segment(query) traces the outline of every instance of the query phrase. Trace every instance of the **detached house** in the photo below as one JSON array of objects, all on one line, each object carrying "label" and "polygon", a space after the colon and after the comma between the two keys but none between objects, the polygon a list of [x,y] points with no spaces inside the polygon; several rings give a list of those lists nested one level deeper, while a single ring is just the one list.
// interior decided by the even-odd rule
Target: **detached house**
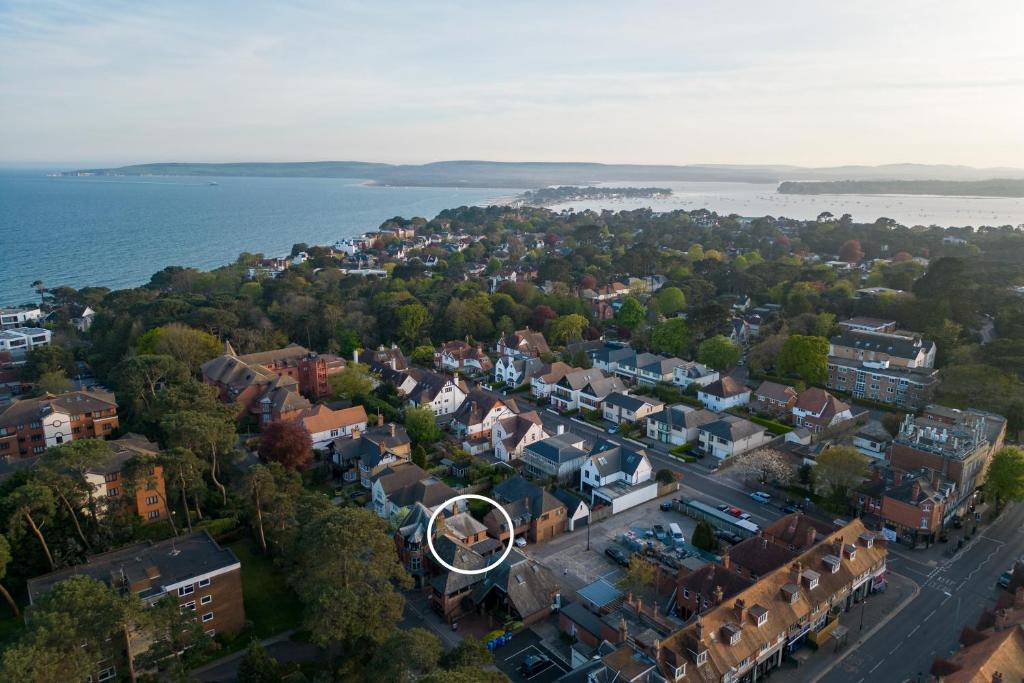
[{"label": "detached house", "polygon": [[434,358],[435,367],[440,370],[453,372],[458,371],[470,374],[485,373],[492,369],[493,363],[481,346],[470,345],[467,341],[456,340],[444,343],[435,351]]},{"label": "detached house", "polygon": [[301,412],[297,420],[310,435],[314,449],[326,449],[336,438],[352,436],[355,431],[366,431],[368,418],[364,407],[362,405],[340,410],[333,410],[324,404],[318,404]]},{"label": "detached house", "polygon": [[738,455],[757,448],[770,442],[773,438],[764,428],[748,420],[732,415],[727,415],[718,420],[701,426],[698,430],[698,447],[705,453],[721,460]]},{"label": "detached house", "polygon": [[702,387],[712,383],[718,381],[720,377],[719,372],[694,361],[684,361],[683,364],[676,366],[673,371],[672,383],[685,389],[692,384]]},{"label": "detached house", "polygon": [[372,480],[385,469],[409,461],[411,457],[411,441],[404,426],[391,423],[385,424],[380,416],[376,425],[361,432],[356,430],[350,438],[338,438],[328,446],[332,462],[343,471],[345,480],[354,481],[358,478],[364,488],[371,488]]},{"label": "detached house", "polygon": [[531,483],[522,477],[517,475],[495,486],[492,492],[494,499],[502,505],[513,521],[514,529],[509,530],[504,516],[496,510],[488,511],[483,520],[488,529],[489,535],[503,542],[508,540],[510,533],[516,537],[523,536],[532,543],[547,541],[563,533],[566,529],[567,518],[565,505],[546,490]]},{"label": "detached house", "polygon": [[411,369],[406,373],[416,383],[407,393],[409,404],[415,406],[425,406],[430,408],[436,416],[450,415],[456,412],[465,400],[469,392],[468,386],[465,381],[457,377],[451,377],[434,372],[415,369]]},{"label": "detached house", "polygon": [[520,359],[535,358],[551,352],[542,332],[533,331],[526,327],[525,329],[502,335],[497,342],[496,348],[498,355]]},{"label": "detached house", "polygon": [[530,379],[530,387],[531,395],[540,400],[549,398],[554,387],[563,377],[571,372],[581,370],[559,361],[545,367]]},{"label": "detached house", "polygon": [[591,508],[597,506],[610,505],[614,514],[657,497],[658,485],[652,479],[653,470],[650,461],[645,454],[605,441],[600,441],[595,446],[590,455],[581,468],[581,491],[591,491]]},{"label": "detached house", "polygon": [[616,424],[636,422],[663,410],[665,404],[657,399],[645,396],[634,396],[623,393],[613,392],[606,397],[603,404],[603,418]]},{"label": "detached house", "polygon": [[536,442],[528,446],[523,453],[523,461],[526,472],[535,477],[544,478],[551,477],[562,482],[573,480],[588,456],[584,448],[583,438],[564,432]]},{"label": "detached house", "polygon": [[684,404],[676,404],[667,407],[661,411],[650,415],[647,419],[647,436],[660,442],[677,446],[698,441],[698,428],[721,418],[718,414],[705,409],[700,409]]},{"label": "detached house", "polygon": [[792,407],[796,404],[798,394],[793,387],[769,381],[763,381],[753,393],[753,399],[749,406],[753,411],[770,415],[774,418],[788,418]]},{"label": "detached house", "polygon": [[849,405],[837,399],[828,392],[819,388],[813,387],[801,393],[792,408],[793,425],[797,427],[802,427],[813,433],[818,433],[832,426],[853,418]]},{"label": "detached house", "polygon": [[451,423],[452,431],[469,443],[482,440],[486,446],[480,450],[485,450],[491,446],[491,431],[495,423],[501,418],[518,413],[520,409],[513,398],[500,398],[496,394],[479,389],[472,389],[453,416]]},{"label": "detached house", "polygon": [[547,438],[548,434],[544,429],[542,420],[535,410],[499,418],[493,425],[491,433],[491,441],[493,445],[495,457],[500,461],[507,462],[521,458],[524,452],[530,445]]},{"label": "detached house", "polygon": [[627,357],[617,362],[617,367],[613,372],[643,386],[653,386],[662,382],[672,382],[676,368],[685,366],[686,362],[681,359],[648,353],[634,353],[631,357]]},{"label": "detached house", "polygon": [[430,475],[413,463],[403,463],[385,469],[373,479],[371,487],[373,509],[381,517],[387,519],[404,516],[415,503],[419,503],[431,511],[456,495],[455,491],[442,481]]},{"label": "detached house", "polygon": [[710,410],[722,412],[730,408],[747,404],[750,400],[751,393],[749,388],[728,376],[727,376],[700,388],[697,395],[699,400]]},{"label": "detached house", "polygon": [[599,369],[589,369],[567,373],[555,386],[551,395],[552,406],[562,411],[575,410],[600,410],[604,400],[608,395],[614,392],[626,392],[626,387],[618,377],[608,377]]},{"label": "detached house", "polygon": [[544,372],[548,366],[539,358],[519,358],[511,356],[500,356],[493,366],[493,374],[495,382],[502,383],[511,388],[515,388],[532,381],[535,376]]}]

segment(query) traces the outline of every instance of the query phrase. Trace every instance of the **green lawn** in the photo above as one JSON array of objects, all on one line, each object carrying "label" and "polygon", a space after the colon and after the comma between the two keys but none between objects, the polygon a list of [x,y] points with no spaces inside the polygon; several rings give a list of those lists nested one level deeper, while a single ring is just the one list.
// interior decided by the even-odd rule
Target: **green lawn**
[{"label": "green lawn", "polygon": [[247,537],[229,545],[241,562],[245,612],[247,619],[253,623],[252,635],[262,639],[292,628],[298,627],[301,619],[302,606],[294,592],[286,584],[284,575],[273,563],[269,557],[259,554],[254,542]]}]

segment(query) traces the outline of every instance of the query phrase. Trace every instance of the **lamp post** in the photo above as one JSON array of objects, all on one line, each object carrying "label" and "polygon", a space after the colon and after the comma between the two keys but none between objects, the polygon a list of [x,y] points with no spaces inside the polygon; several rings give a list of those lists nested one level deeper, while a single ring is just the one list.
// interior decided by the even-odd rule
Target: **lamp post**
[{"label": "lamp post", "polygon": [[862,608],[860,618],[859,632],[863,630],[865,612],[867,599],[867,594],[865,591],[865,595],[862,599]]}]

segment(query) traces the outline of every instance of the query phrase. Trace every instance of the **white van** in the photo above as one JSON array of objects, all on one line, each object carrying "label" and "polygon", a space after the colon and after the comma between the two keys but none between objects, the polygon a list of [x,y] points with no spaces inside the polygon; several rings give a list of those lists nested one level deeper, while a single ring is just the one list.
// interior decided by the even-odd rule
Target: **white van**
[{"label": "white van", "polygon": [[680,527],[677,523],[672,523],[669,525],[670,533],[674,543],[684,543],[685,541],[683,534]]}]

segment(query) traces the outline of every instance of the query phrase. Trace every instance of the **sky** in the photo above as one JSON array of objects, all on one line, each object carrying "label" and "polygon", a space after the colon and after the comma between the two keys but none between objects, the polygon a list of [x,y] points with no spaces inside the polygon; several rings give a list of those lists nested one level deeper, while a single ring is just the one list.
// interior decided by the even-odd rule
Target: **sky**
[{"label": "sky", "polygon": [[815,166],[912,162],[1024,167],[1024,4],[1018,0],[899,0],[848,2],[789,0],[558,2],[417,1],[255,2],[177,0],[173,2],[0,0],[0,163],[115,164],[172,161],[354,160],[411,163],[453,159],[635,163],[782,163]]}]

